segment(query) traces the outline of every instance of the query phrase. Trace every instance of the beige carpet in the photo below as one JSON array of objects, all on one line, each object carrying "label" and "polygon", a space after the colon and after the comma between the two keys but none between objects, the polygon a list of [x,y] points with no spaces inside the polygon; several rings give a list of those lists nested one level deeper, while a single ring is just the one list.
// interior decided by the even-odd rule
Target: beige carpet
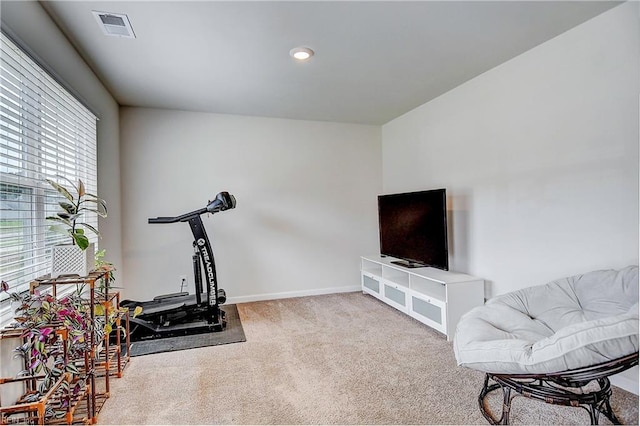
[{"label": "beige carpet", "polygon": [[[478,410],[477,397],[484,377],[481,373],[456,366],[451,343],[435,331],[369,296],[358,293],[341,294],[239,304],[238,308],[247,338],[247,342],[137,357],[132,359],[123,378],[111,380],[111,394],[98,418],[100,424],[488,424]],[[581,408],[557,407],[519,397],[514,400],[511,418],[512,424],[590,424],[587,412]],[[638,424],[638,397],[615,387],[611,405],[625,424]],[[601,415],[601,424],[610,423]]]}]

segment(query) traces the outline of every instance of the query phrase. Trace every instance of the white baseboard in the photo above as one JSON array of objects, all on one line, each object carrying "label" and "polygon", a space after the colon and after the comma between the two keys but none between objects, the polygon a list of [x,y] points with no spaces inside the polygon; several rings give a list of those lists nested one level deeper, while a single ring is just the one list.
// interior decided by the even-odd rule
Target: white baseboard
[{"label": "white baseboard", "polygon": [[298,291],[276,293],[253,295],[248,296],[230,297],[228,298],[226,303],[233,304],[253,302],[260,301],[281,299],[299,297],[311,296],[328,294],[352,292],[361,291],[361,286],[356,286],[337,287],[318,289]]},{"label": "white baseboard", "polygon": [[[637,367],[627,371],[610,377],[611,384],[639,396],[639,379],[637,375],[638,373]],[[630,375],[628,372],[634,372],[635,370],[635,374],[631,373]],[[629,376],[633,374],[630,378]]]}]

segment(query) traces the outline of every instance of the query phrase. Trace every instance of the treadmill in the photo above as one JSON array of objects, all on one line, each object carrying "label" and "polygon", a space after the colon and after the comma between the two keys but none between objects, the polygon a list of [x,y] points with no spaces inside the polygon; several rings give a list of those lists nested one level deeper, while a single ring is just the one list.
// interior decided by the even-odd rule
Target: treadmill
[{"label": "treadmill", "polygon": [[[175,217],[164,217],[148,218],[148,224],[164,224],[180,222],[188,222],[194,238],[192,259],[194,275],[195,295],[184,292],[162,295],[148,301],[123,300],[120,305],[130,310],[131,334],[133,339],[149,339],[215,331],[222,331],[226,325],[225,312],[219,307],[226,302],[226,292],[218,287],[215,263],[212,249],[201,218],[201,214],[208,213],[213,214],[235,208],[236,204],[235,197],[227,192],[220,192],[206,207]],[[134,318],[133,314],[136,307],[142,307],[142,312]],[[203,292],[202,277],[206,282],[206,293]]]}]

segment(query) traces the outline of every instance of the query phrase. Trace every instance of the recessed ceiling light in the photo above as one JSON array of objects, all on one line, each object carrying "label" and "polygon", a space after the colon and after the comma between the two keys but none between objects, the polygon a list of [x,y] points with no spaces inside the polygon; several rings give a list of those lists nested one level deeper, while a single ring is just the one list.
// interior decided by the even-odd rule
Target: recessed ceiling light
[{"label": "recessed ceiling light", "polygon": [[289,52],[291,56],[297,60],[302,61],[304,61],[308,59],[312,56],[314,55],[314,51],[312,49],[305,47],[296,47]]}]

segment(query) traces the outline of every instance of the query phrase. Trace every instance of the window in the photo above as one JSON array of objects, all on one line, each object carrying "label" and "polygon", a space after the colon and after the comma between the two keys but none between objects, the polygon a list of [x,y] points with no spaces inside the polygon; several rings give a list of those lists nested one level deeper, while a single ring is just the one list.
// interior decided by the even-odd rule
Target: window
[{"label": "window", "polygon": [[[50,272],[50,247],[56,244],[72,242],[69,236],[52,232],[49,228],[52,224],[45,218],[61,210],[57,204],[64,199],[44,179],[49,178],[68,186],[58,175],[74,181],[81,179],[89,193],[97,193],[96,117],[4,34],[0,33],[1,50],[0,55],[0,278],[10,284],[10,292],[27,290],[30,282],[34,279]],[[81,220],[97,227],[98,219],[96,213],[89,213]],[[0,301],[7,298],[7,293],[0,293]],[[97,243],[96,236],[89,235],[91,241]]]}]

